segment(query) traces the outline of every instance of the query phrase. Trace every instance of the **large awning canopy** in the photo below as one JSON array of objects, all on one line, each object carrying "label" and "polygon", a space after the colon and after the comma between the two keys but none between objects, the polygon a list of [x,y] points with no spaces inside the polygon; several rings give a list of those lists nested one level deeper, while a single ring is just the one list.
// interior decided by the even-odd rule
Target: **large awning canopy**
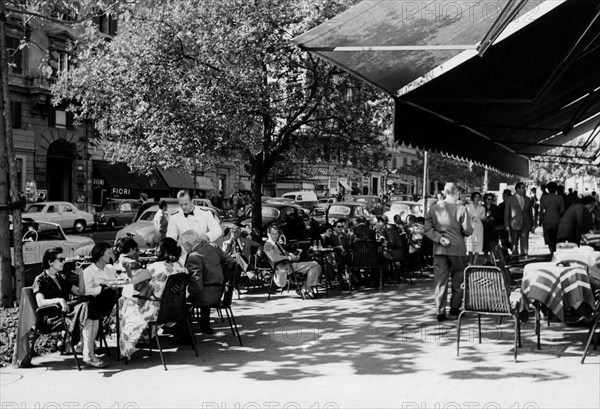
[{"label": "large awning canopy", "polygon": [[390,94],[395,99],[395,116],[394,131],[396,140],[411,146],[446,153],[487,165],[512,174],[528,176],[528,157],[542,154],[579,136],[592,132],[585,145],[600,131],[600,3],[596,0],[495,0],[457,1],[367,0],[295,39],[301,48],[314,53]]}]

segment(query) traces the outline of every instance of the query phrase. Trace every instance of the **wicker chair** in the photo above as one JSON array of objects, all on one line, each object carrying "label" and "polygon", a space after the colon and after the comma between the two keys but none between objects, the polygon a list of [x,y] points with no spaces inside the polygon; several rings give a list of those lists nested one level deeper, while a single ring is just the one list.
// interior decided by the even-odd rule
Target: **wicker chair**
[{"label": "wicker chair", "polygon": [[350,273],[356,270],[377,270],[379,275],[379,286],[380,292],[382,292],[383,286],[383,273],[381,264],[379,262],[377,250],[377,243],[370,241],[357,241],[353,244],[352,257],[352,262],[349,268]]},{"label": "wicker chair", "polygon": [[514,360],[517,361],[517,347],[521,347],[520,324],[518,316],[518,305],[514,312],[511,308],[509,297],[509,287],[504,274],[498,267],[482,266],[470,266],[465,269],[464,278],[463,311],[458,315],[457,338],[457,357],[459,354],[461,323],[463,314],[471,312],[478,314],[479,343],[481,343],[481,315],[506,316],[511,316],[515,321],[514,354]]},{"label": "wicker chair", "polygon": [[[162,362],[165,370],[168,370],[165,363],[162,349],[157,331],[153,331],[153,327],[169,323],[186,321],[185,322],[192,340],[192,345],[196,355],[198,355],[195,338],[186,310],[186,287],[188,275],[185,273],[179,273],[168,276],[161,299],[156,299],[138,296],[148,302],[160,302],[157,319],[148,323],[150,334],[153,334],[158,346]],[[152,342],[150,342],[149,353],[152,354]]]}]

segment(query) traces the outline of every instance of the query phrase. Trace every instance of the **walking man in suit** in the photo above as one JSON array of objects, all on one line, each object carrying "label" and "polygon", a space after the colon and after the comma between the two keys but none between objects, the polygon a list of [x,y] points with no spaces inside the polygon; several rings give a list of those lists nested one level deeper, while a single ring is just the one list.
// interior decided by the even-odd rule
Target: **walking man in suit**
[{"label": "walking man in suit", "polygon": [[528,245],[529,233],[534,229],[533,220],[532,202],[529,197],[525,196],[525,185],[522,181],[515,185],[515,195],[510,197],[505,205],[504,220],[505,228],[509,231],[513,255],[519,254],[518,245],[520,242],[520,255],[527,255],[528,251]]}]

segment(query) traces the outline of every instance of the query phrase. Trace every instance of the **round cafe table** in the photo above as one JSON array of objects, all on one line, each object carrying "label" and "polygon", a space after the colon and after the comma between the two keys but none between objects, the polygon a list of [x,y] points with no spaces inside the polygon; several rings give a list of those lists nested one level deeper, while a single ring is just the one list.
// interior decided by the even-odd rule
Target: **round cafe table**
[{"label": "round cafe table", "polygon": [[589,266],[596,266],[600,265],[600,251],[596,251],[590,246],[582,246],[569,249],[557,249],[553,255],[552,262],[556,263],[561,262],[566,263],[579,262],[585,264]]}]

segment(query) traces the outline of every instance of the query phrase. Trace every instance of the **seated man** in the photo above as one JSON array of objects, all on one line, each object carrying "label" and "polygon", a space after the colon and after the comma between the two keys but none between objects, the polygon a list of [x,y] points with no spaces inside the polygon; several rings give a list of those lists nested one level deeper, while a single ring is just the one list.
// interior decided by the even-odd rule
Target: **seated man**
[{"label": "seated man", "polygon": [[321,267],[316,261],[299,262],[299,256],[286,252],[278,242],[280,234],[278,226],[272,225],[267,230],[268,239],[264,246],[264,251],[275,267],[275,282],[278,287],[282,287],[286,284],[287,272],[285,265],[289,263],[293,272],[306,274],[306,278],[302,287],[304,297],[310,298],[314,298],[314,293],[312,288],[317,285],[319,277],[321,273]]},{"label": "seated man", "polygon": [[231,230],[231,238],[223,242],[222,248],[224,252],[233,257],[241,268],[242,272],[247,270],[249,261],[252,254],[253,254],[252,249],[259,253],[263,250],[261,245],[247,237],[242,237],[242,231],[240,226],[234,225]]},{"label": "seated man", "polygon": [[208,334],[215,333],[210,327],[210,306],[219,302],[224,289],[225,284],[234,278],[236,261],[220,249],[201,239],[199,234],[193,230],[189,230],[182,233],[180,237],[180,242],[188,255],[185,265],[190,275],[190,279],[188,287],[189,299],[194,307],[200,307],[201,317],[201,332]]},{"label": "seated man", "polygon": [[353,229],[354,241],[376,241],[376,232],[372,229],[368,220],[364,217],[361,217],[356,220],[357,224]]}]

